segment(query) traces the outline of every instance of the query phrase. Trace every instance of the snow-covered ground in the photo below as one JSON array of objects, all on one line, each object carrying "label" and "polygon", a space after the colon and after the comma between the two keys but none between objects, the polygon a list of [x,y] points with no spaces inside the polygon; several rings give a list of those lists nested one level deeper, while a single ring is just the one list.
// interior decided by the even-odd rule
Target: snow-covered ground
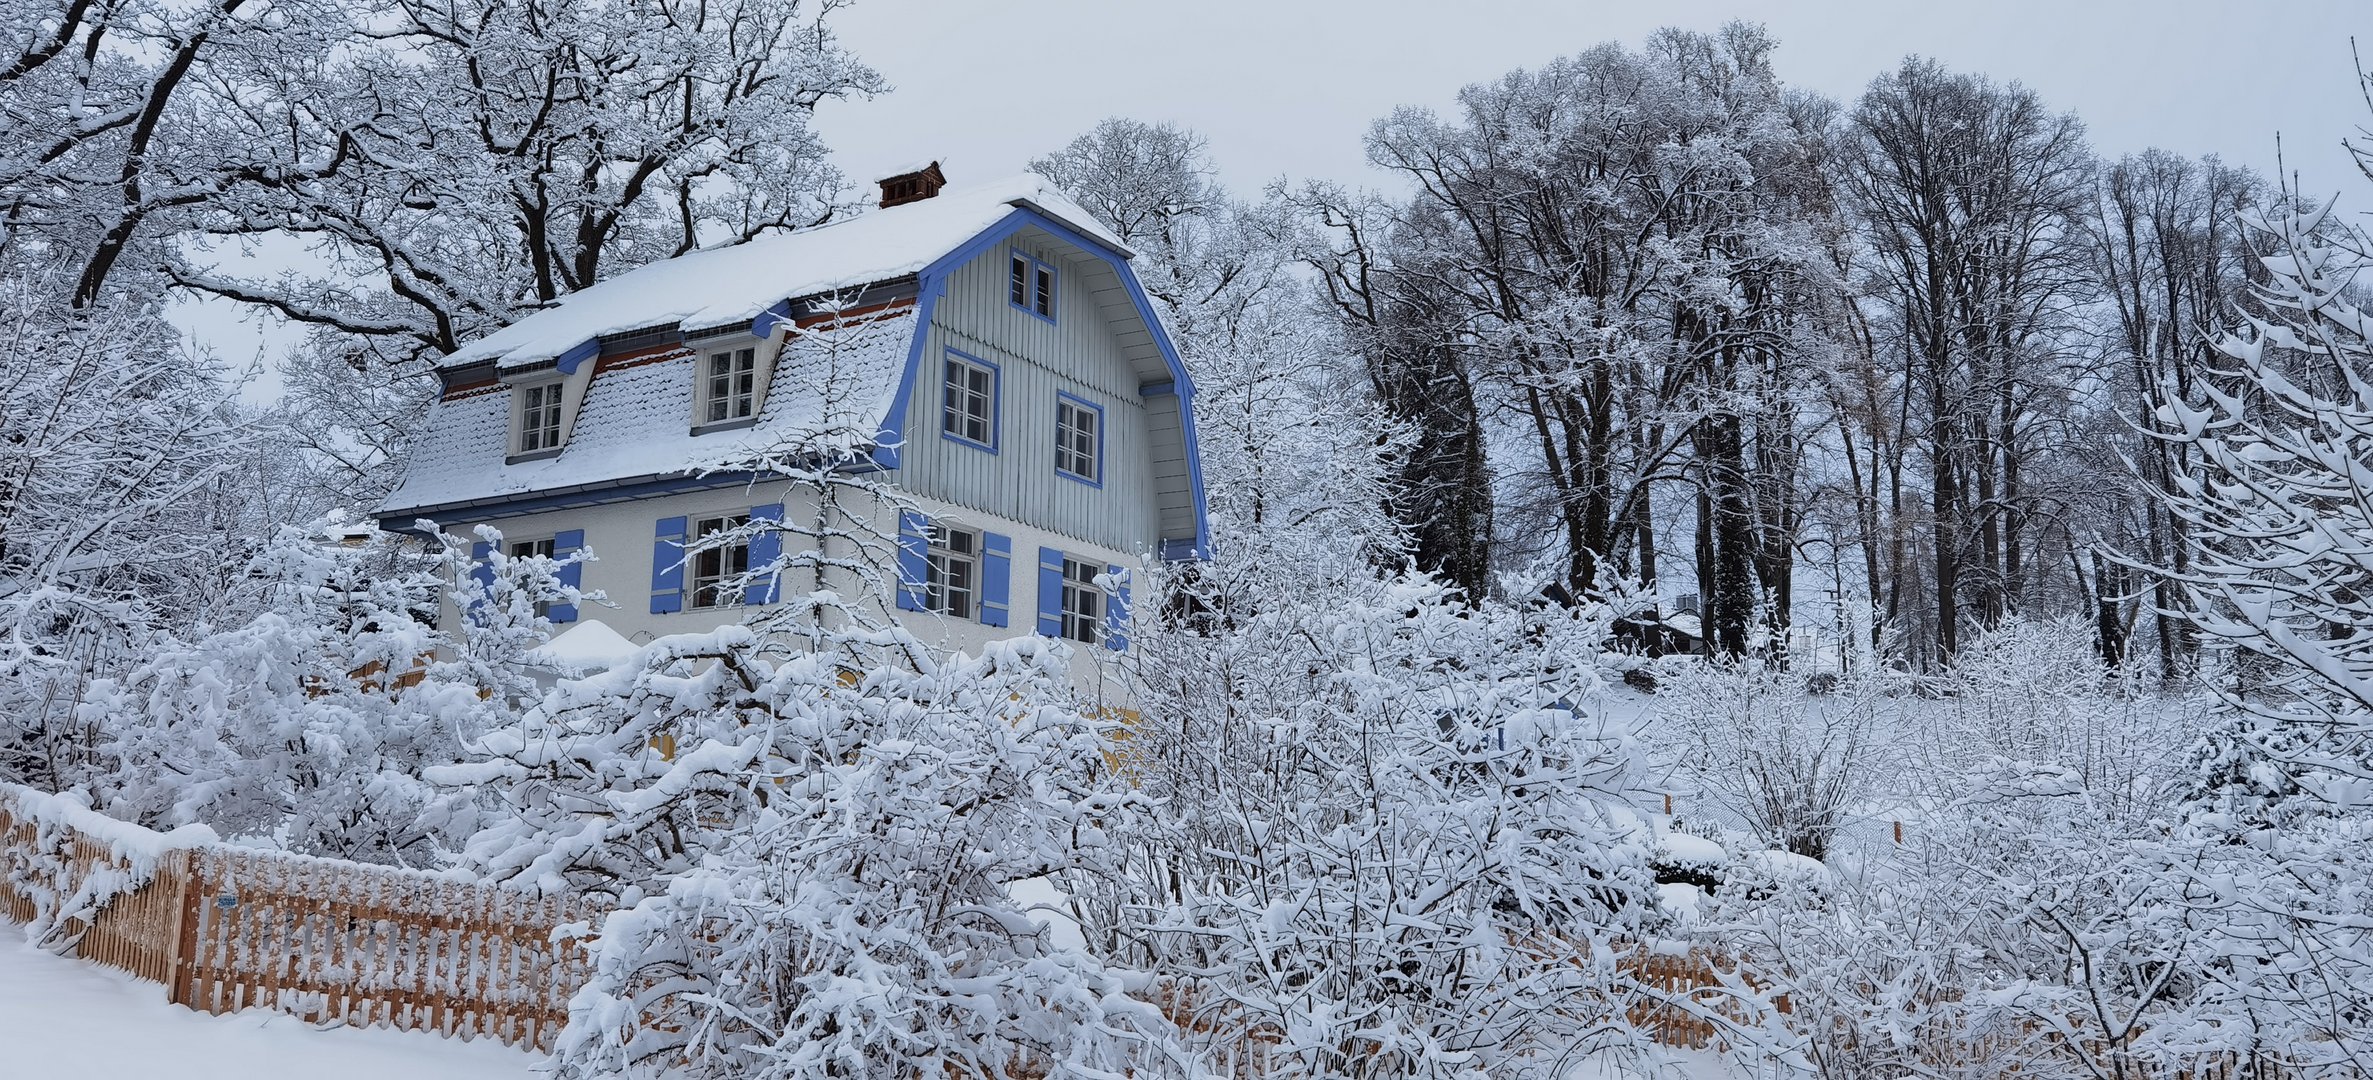
[{"label": "snow-covered ground", "polygon": [[163,988],[99,966],[52,955],[29,946],[18,926],[0,923],[0,1075],[27,1080],[145,1080],[162,1076],[181,1080],[309,1080],[314,1077],[347,1080],[528,1080],[539,1057],[488,1040],[470,1043],[420,1033],[379,1030],[321,1030],[292,1017],[255,1011],[216,1018],[167,1003]]}]

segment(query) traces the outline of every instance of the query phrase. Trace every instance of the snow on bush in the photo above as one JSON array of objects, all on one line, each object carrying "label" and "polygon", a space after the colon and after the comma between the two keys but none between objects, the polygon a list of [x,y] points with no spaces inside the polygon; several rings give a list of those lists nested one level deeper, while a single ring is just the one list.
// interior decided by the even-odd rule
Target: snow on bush
[{"label": "snow on bush", "polygon": [[[562,596],[550,560],[509,560],[496,552],[485,572],[473,575],[465,549],[453,541],[434,559],[407,555],[394,537],[373,532],[351,547],[341,522],[284,530],[254,559],[249,572],[264,595],[263,612],[246,624],[181,641],[165,640],[122,677],[96,680],[79,710],[107,767],[92,785],[96,803],[113,816],[162,828],[201,822],[227,836],[317,855],[431,866],[443,855],[423,770],[456,760],[462,740],[532,689],[516,659],[548,630],[533,613],[536,600]],[[455,581],[455,603],[474,614],[458,641],[435,628],[438,592]]]},{"label": "snow on bush", "polygon": [[887,667],[858,671],[833,652],[767,659],[746,627],[655,641],[634,664],[593,679],[564,682],[518,726],[481,739],[485,762],[437,771],[438,780],[501,790],[508,815],[470,842],[465,863],[495,877],[610,896],[623,909],[598,930],[594,980],[578,995],[556,1059],[563,1076],[859,1077],[1189,1075],[1165,1018],[1140,992],[1148,981],[1064,943],[1013,889],[1018,881],[1111,879],[1122,872],[1118,844],[1145,805],[1108,763],[1108,726],[1071,698],[1063,644],[1022,638],[920,673]]},{"label": "snow on bush", "polygon": [[1656,700],[1656,716],[1667,732],[1674,774],[1692,784],[1696,793],[1745,826],[1765,845],[1817,859],[1825,858],[1835,837],[1875,790],[1890,764],[1885,725],[1889,691],[1901,691],[1902,681],[1883,672],[1842,680],[1828,695],[1806,695],[1802,677],[1742,662],[1725,665],[1692,664],[1670,670]]},{"label": "snow on bush", "polygon": [[1311,572],[1293,588],[1261,587],[1256,568],[1215,564],[1167,587],[1183,590],[1165,626],[1141,626],[1134,653],[1146,711],[1128,743],[1132,772],[1161,809],[1125,836],[1128,874],[1088,882],[1082,897],[1091,941],[1164,977],[1164,993],[1203,1052],[1248,1077],[1440,1077],[1556,1075],[1560,1056],[1638,1040],[1624,1009],[1645,994],[1617,960],[1662,921],[1649,868],[1651,829],[1629,804],[1634,748],[1595,708],[1606,612],[1522,611],[1492,603],[1470,604],[1433,581],[1345,568],[1334,578]]},{"label": "snow on bush", "polygon": [[2266,314],[2215,343],[2224,365],[2189,388],[2162,387],[2150,433],[2199,457],[2200,472],[2179,480],[2164,503],[2191,531],[2191,567],[2178,574],[2185,617],[2230,661],[2218,689],[2228,709],[2201,746],[2191,790],[2151,894],[2207,956],[2198,970],[2198,1007],[2227,1037],[2358,1072],[2373,1066],[2373,918],[2373,750],[2373,614],[2365,590],[2373,574],[2373,494],[2373,316],[2357,304],[2363,250],[2334,242],[2327,203],[2269,215],[2253,223],[2268,250],[2256,298]]}]

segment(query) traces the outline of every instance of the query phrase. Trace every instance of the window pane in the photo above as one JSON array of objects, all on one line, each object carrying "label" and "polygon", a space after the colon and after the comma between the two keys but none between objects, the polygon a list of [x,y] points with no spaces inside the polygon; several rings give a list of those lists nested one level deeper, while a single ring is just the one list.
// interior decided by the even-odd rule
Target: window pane
[{"label": "window pane", "polygon": [[993,442],[994,372],[986,367],[951,358],[944,361],[942,430],[958,437],[985,444]]},{"label": "window pane", "polygon": [[1037,283],[1036,308],[1037,313],[1051,317],[1053,301],[1053,274],[1049,269],[1041,268],[1037,272],[1036,279]]},{"label": "window pane", "polygon": [[977,596],[978,564],[974,553],[977,549],[977,534],[963,530],[936,528],[931,533],[926,564],[927,577],[925,595],[926,609],[954,617],[973,618]]},{"label": "window pane", "polygon": [[1100,639],[1101,629],[1100,616],[1102,595],[1093,583],[1098,569],[1093,565],[1066,558],[1063,563],[1063,588],[1061,600],[1062,620],[1062,636],[1074,640],[1092,643]]},{"label": "window pane", "polygon": [[[749,552],[746,540],[695,553],[690,562],[692,606],[705,608],[723,606],[733,599],[730,591],[731,579],[749,571]],[[696,540],[714,536],[748,525],[750,518],[745,514],[705,518],[697,521],[693,533]]]},{"label": "window pane", "polygon": [[1027,288],[1029,267],[1025,260],[1017,255],[1011,258],[1010,301],[1016,305],[1022,305],[1028,302]]},{"label": "window pane", "polygon": [[1062,399],[1058,404],[1058,421],[1056,435],[1056,457],[1058,468],[1067,473],[1092,481],[1096,479],[1097,430],[1098,415],[1093,409]]},{"label": "window pane", "polygon": [[560,387],[557,383],[526,387],[522,393],[521,437],[520,446],[523,451],[533,451],[556,446],[558,441]]}]

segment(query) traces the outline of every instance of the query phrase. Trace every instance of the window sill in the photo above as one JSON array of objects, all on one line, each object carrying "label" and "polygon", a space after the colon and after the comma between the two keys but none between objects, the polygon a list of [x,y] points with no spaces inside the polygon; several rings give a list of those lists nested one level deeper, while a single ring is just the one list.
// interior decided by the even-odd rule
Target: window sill
[{"label": "window sill", "polygon": [[992,441],[986,443],[942,430],[941,435],[943,439],[963,446],[982,451],[995,455],[999,453],[998,448]]},{"label": "window sill", "polygon": [[511,465],[549,459],[559,456],[564,450],[565,446],[555,447],[528,452],[507,455],[503,462],[507,465]]},{"label": "window sill", "polygon": [[1102,489],[1103,485],[1101,480],[1081,475],[1059,468],[1056,471],[1058,476],[1094,488]]},{"label": "window sill", "polygon": [[755,426],[759,420],[758,416],[754,416],[701,424],[697,424],[690,430],[693,436],[747,429]]}]

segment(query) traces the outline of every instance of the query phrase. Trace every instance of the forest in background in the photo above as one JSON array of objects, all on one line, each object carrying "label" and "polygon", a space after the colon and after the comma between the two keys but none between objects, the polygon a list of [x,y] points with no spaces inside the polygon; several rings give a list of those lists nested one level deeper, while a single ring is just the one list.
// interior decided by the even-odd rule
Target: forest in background
[{"label": "forest in background", "polygon": [[[1739,1059],[1821,1076],[2168,1076],[2209,1065],[2339,1077],[2371,1070],[2373,735],[2373,330],[2353,274],[2368,256],[2357,213],[2180,149],[2107,154],[2032,91],[1910,58],[1846,102],[1787,88],[1761,29],[1669,30],[1465,88],[1452,111],[1396,110],[1367,134],[1385,191],[1289,180],[1233,192],[1193,131],[1116,117],[1032,162],[1127,241],[1196,378],[1214,558],[1153,573],[1127,657],[1081,656],[1034,638],[941,658],[841,597],[771,608],[755,625],[662,640],[606,675],[538,681],[539,602],[585,603],[547,559],[490,558],[487,578],[465,572],[471,537],[421,546],[349,531],[396,479],[444,353],[578,288],[660,257],[865,212],[808,121],[885,83],[831,36],[832,3],[0,0],[0,779],[73,794],[120,818],[340,858],[442,868],[615,905],[556,1062],[583,1076],[1558,1076],[1579,1057],[1651,1053],[1630,1006],[1649,1001],[1718,1023]],[[274,407],[242,405],[235,372],[185,344],[163,312],[181,294],[225,298],[306,328]],[[1613,958],[1672,946],[1735,958],[1757,977],[1681,1001]],[[1144,713],[1120,759],[1109,719],[1064,670],[1107,665]],[[766,461],[770,482],[827,491],[853,480],[787,446]],[[1694,616],[1707,660],[1637,655],[1677,614]],[[243,244],[299,245],[300,269],[241,274]],[[1627,720],[1605,683],[1635,671],[1661,691]],[[1910,822],[1903,844],[1852,844],[1857,827]],[[1068,936],[1016,884],[1052,887]]]}]

